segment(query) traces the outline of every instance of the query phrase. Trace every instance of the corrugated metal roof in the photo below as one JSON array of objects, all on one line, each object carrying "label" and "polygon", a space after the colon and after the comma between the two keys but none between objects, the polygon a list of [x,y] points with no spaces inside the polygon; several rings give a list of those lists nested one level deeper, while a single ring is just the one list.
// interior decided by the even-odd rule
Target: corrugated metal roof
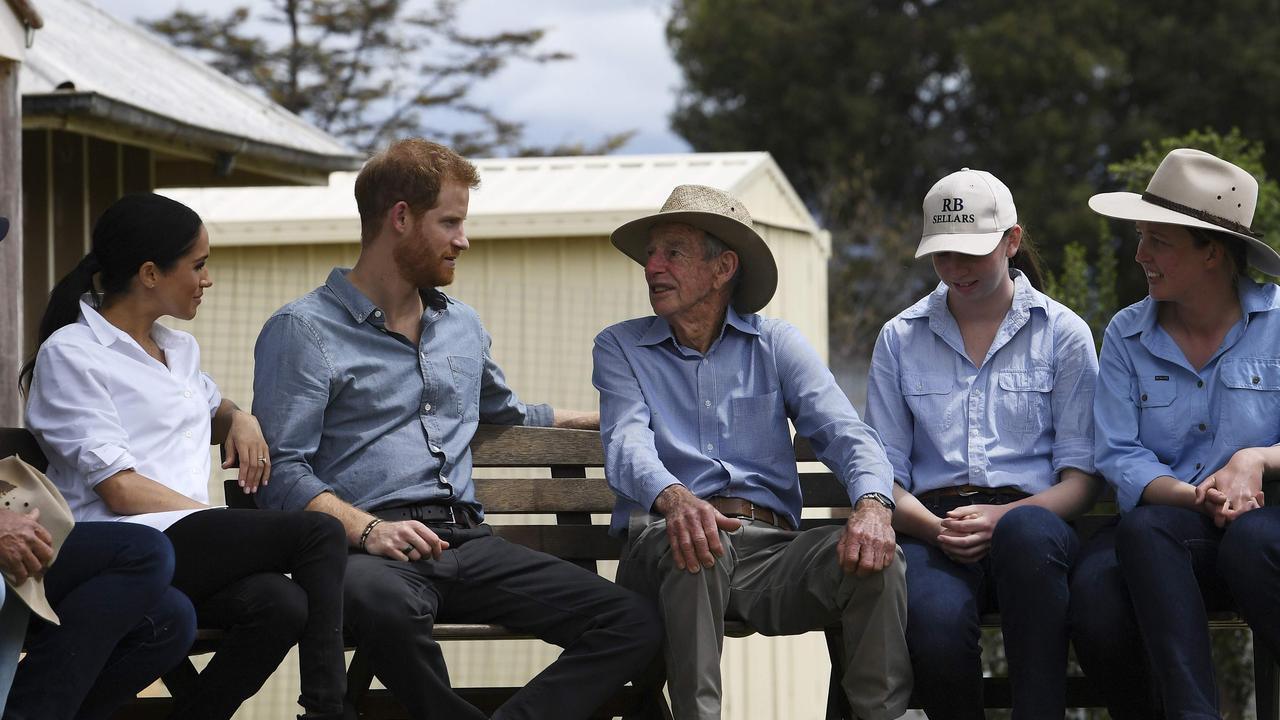
[{"label": "corrugated metal roof", "polygon": [[[355,151],[306,121],[130,23],[116,19],[87,0],[40,0],[39,6],[44,22],[20,72],[20,90],[24,97],[66,93],[91,93],[199,128],[311,154],[352,157]],[[74,90],[57,90],[63,84],[72,83]]]},{"label": "corrugated metal roof", "polygon": [[[758,201],[746,203],[758,223],[817,233],[818,227],[771,156],[763,152],[620,156],[584,156],[474,160],[481,177],[481,187],[471,194],[467,233],[476,238],[605,235],[624,222],[658,210],[674,186],[688,183],[714,186]],[[309,242],[349,242],[356,239],[349,228],[358,228],[358,214],[353,195],[355,172],[332,173],[328,187],[232,188],[165,190],[166,194],[195,208],[208,223],[214,244],[283,244]],[[325,240],[336,233],[348,234]]]}]

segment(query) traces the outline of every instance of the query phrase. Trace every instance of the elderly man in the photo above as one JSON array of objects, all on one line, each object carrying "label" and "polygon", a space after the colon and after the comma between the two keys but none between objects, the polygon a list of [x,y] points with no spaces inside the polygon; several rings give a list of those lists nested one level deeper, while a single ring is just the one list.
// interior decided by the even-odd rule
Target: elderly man
[{"label": "elderly man", "polygon": [[447,147],[417,139],[398,142],[366,163],[354,183],[363,243],[354,269],[333,269],[325,285],[281,309],[265,324],[256,347],[254,410],[272,449],[272,481],[259,492],[260,505],[327,512],[343,522],[353,551],[347,565],[345,620],[360,646],[370,653],[374,672],[415,718],[463,719],[484,717],[451,689],[441,649],[431,636],[434,622],[499,623],[564,647],[561,657],[517,692],[494,716],[505,718],[584,718],[649,663],[660,645],[660,623],[652,603],[582,568],[492,536],[473,491],[469,444],[479,423],[595,427],[595,414],[565,412],[520,402],[489,353],[490,339],[474,310],[436,289],[452,282],[458,257],[470,246],[463,229],[471,189],[480,183],[475,167]]},{"label": "elderly man", "polygon": [[[892,471],[875,433],[862,422],[823,364],[793,325],[753,314],[769,301],[777,285],[776,263],[741,202],[717,188],[678,186],[659,213],[625,224],[612,234],[613,245],[643,266],[654,316],[621,322],[602,331],[595,340],[593,381],[601,395],[601,426],[609,483],[619,497],[612,519],[613,531],[629,533],[618,581],[658,599],[667,627],[667,676],[675,716],[682,720],[720,717],[720,664],[724,617],[740,618],[765,635],[796,634],[842,622],[847,665],[842,684],[854,712],[861,718],[895,718],[906,710],[912,675],[903,633],[906,615],[904,567],[891,525]],[[854,508],[847,523],[798,532],[802,500],[787,421],[789,417],[844,485]]]}]

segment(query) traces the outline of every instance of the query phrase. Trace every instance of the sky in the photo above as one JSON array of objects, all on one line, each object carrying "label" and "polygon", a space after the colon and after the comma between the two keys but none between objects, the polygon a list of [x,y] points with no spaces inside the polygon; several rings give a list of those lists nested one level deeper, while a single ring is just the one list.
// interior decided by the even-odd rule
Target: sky
[{"label": "sky", "polygon": [[[462,30],[483,33],[539,27],[547,31],[541,48],[570,52],[574,59],[546,65],[514,64],[473,91],[476,102],[493,108],[501,117],[525,123],[527,143],[545,146],[561,143],[597,141],[612,133],[635,129],[637,135],[618,152],[622,154],[686,152],[689,145],[669,130],[668,116],[673,108],[681,77],[667,47],[664,30],[670,4],[664,0],[461,0],[460,11]],[[180,8],[191,11],[224,14],[233,6],[245,5],[256,11],[270,8],[266,0],[91,0],[117,17],[155,19]]]}]

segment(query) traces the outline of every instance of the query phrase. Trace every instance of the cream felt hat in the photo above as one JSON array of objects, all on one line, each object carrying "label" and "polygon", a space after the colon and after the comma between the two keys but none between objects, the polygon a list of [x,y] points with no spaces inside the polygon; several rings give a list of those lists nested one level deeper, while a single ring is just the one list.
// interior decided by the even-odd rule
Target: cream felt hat
[{"label": "cream felt hat", "polygon": [[989,172],[964,168],[941,179],[930,189],[923,202],[923,232],[915,257],[919,258],[938,252],[956,252],[971,255],[985,255],[993,251],[1006,231],[1017,223],[1017,213],[1011,193],[1006,185]]},{"label": "cream felt hat", "polygon": [[1161,162],[1143,193],[1115,192],[1097,194],[1090,198],[1089,207],[1099,214],[1125,220],[1155,222],[1225,232],[1245,241],[1249,264],[1268,275],[1280,275],[1280,254],[1260,239],[1263,235],[1250,230],[1258,198],[1258,184],[1255,178],[1238,166],[1203,151],[1182,148],[1171,151]]},{"label": "cream felt hat", "polygon": [[[74,526],[72,514],[65,500],[46,476],[14,454],[0,461],[0,509],[25,514],[38,508],[40,524],[52,537],[55,562],[64,541]],[[35,614],[52,623],[59,624],[59,618],[46,600],[43,577],[30,577],[20,584],[15,584],[11,575],[6,572],[3,576],[10,592],[18,596]]]},{"label": "cream felt hat", "polygon": [[627,222],[612,232],[611,243],[626,255],[642,265],[646,263],[646,249],[651,228],[661,223],[684,223],[703,230],[720,240],[738,255],[741,273],[733,301],[735,309],[743,314],[756,312],[765,306],[775,293],[778,280],[777,264],[765,241],[754,229],[752,218],[742,202],[725,191],[702,185],[680,185],[674,189],[658,213]]}]

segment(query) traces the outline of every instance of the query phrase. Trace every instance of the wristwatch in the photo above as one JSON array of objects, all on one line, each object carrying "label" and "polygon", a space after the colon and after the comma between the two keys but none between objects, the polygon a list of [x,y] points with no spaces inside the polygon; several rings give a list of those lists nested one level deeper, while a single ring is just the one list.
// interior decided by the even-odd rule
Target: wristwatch
[{"label": "wristwatch", "polygon": [[858,502],[867,499],[873,500],[891,511],[895,509],[895,504],[890,498],[879,492],[869,492],[860,496],[854,504],[856,506]]}]

